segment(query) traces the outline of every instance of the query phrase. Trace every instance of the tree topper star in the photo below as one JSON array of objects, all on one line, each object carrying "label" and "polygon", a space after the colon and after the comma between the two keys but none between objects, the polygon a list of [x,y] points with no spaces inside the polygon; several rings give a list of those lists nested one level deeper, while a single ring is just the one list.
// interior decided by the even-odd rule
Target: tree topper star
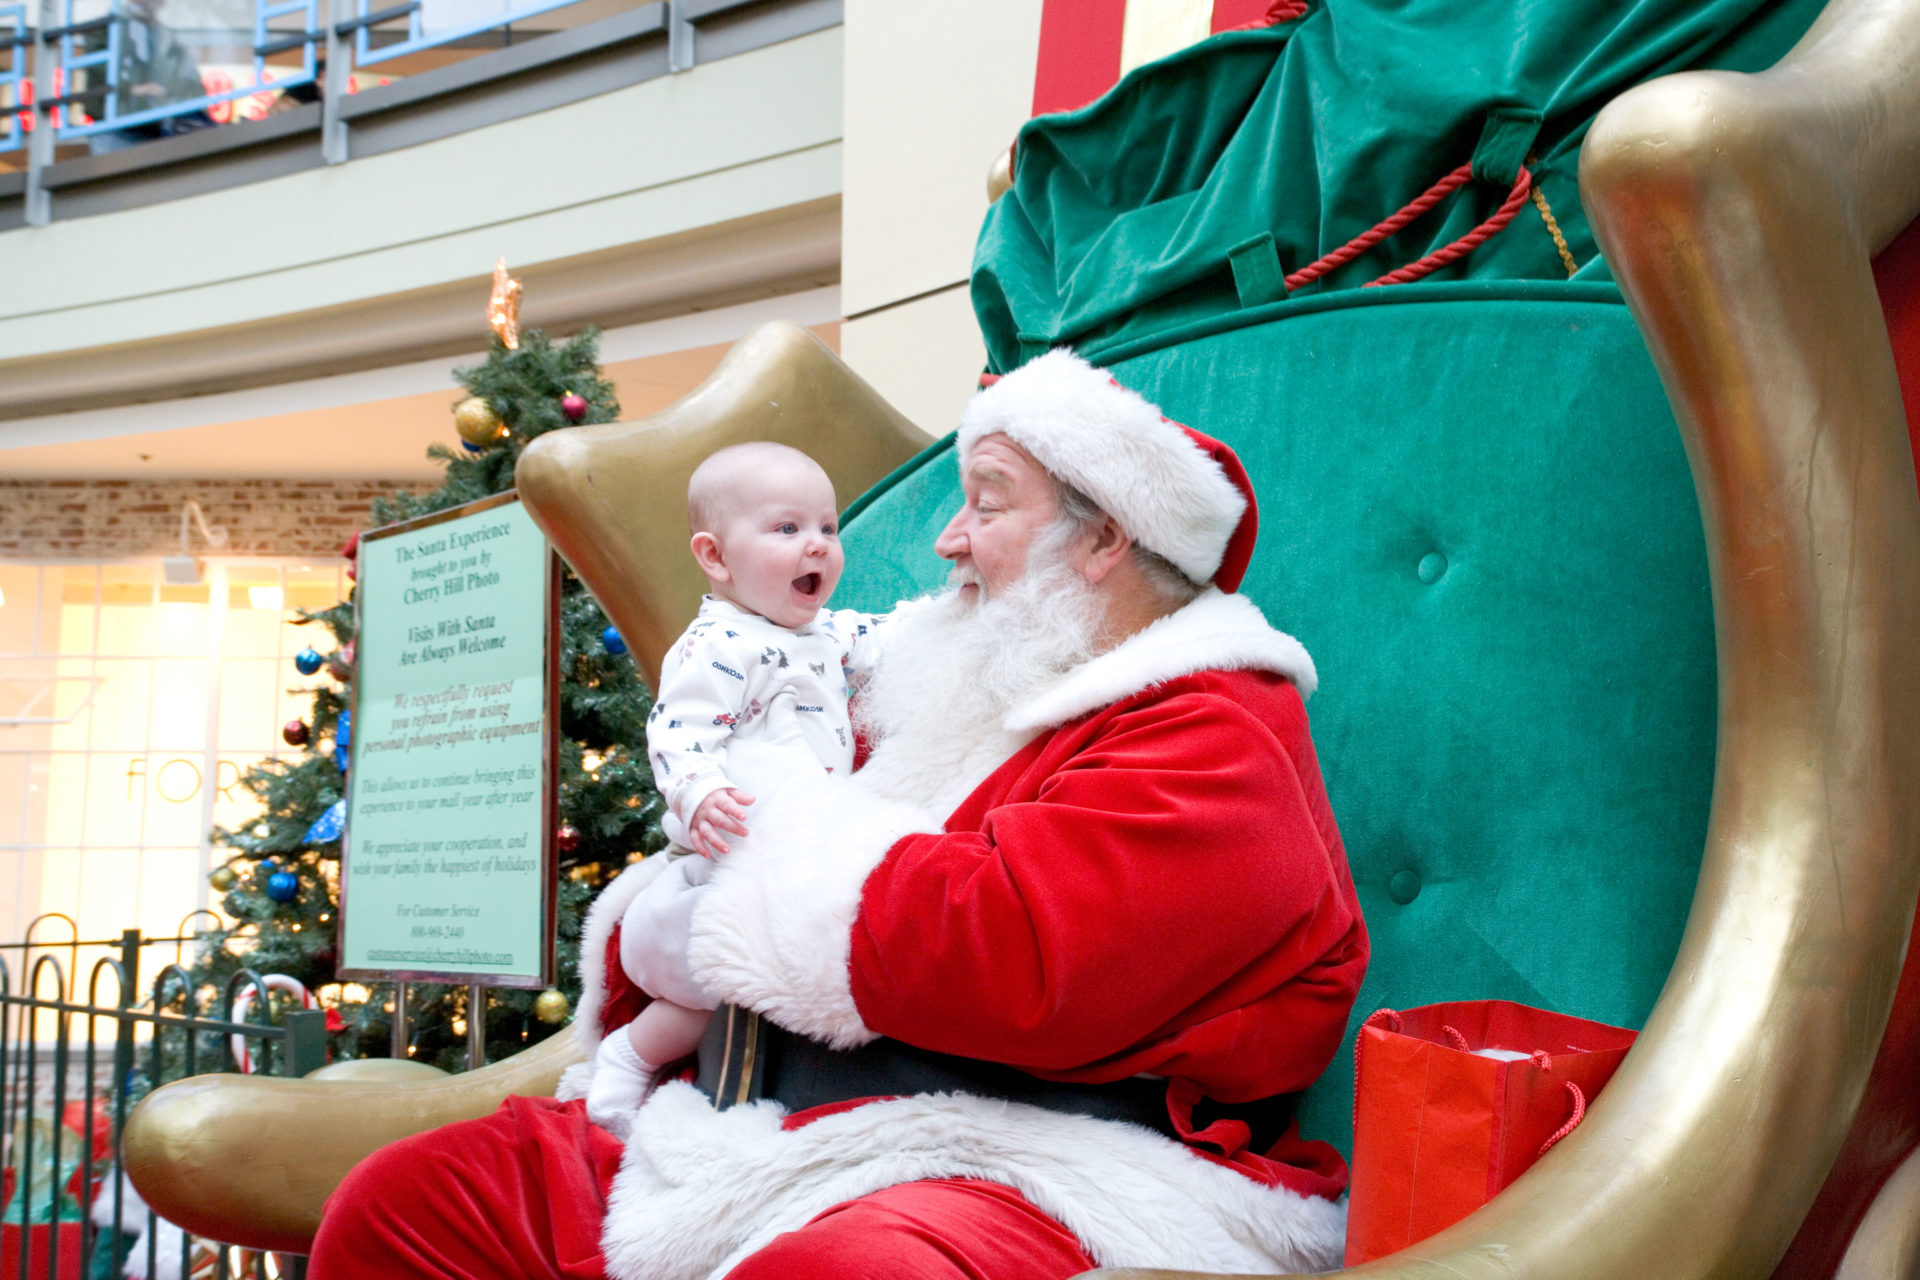
[{"label": "tree topper star", "polygon": [[519,329],[518,314],[522,291],[522,283],[509,276],[504,257],[500,257],[494,266],[492,291],[487,311],[487,322],[506,348],[513,350],[518,348]]}]

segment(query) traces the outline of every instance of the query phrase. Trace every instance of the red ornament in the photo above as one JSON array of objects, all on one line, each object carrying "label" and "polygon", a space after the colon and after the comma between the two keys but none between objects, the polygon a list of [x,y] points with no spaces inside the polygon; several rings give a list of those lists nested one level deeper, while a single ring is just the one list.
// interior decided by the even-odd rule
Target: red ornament
[{"label": "red ornament", "polygon": [[588,410],[588,402],[582,397],[575,393],[568,393],[560,402],[562,411],[569,420],[577,423],[585,416]]},{"label": "red ornament", "polygon": [[283,726],[282,733],[283,740],[290,746],[299,747],[306,745],[310,737],[310,727],[303,721],[296,719],[288,722]]},{"label": "red ornament", "polygon": [[556,833],[556,847],[561,854],[571,854],[579,849],[581,842],[581,833],[570,824],[563,824]]},{"label": "red ornament", "polygon": [[356,531],[343,546],[340,553],[343,558],[350,560],[356,559],[360,538],[360,532]]},{"label": "red ornament", "polygon": [[341,683],[349,683],[353,677],[353,667],[350,661],[342,654],[335,654],[328,659],[326,665],[328,673],[332,678]]}]

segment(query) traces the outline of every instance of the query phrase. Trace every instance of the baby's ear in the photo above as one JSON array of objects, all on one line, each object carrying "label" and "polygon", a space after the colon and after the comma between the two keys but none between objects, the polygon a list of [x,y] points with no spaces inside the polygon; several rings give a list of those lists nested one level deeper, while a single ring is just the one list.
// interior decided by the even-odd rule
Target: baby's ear
[{"label": "baby's ear", "polygon": [[693,534],[690,545],[693,556],[703,572],[709,579],[720,582],[730,582],[730,572],[725,565],[723,551],[716,537],[709,532],[702,531]]}]

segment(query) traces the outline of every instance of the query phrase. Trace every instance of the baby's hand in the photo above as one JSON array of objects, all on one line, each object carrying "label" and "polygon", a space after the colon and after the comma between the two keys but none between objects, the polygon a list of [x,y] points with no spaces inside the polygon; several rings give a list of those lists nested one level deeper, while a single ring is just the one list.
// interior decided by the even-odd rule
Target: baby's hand
[{"label": "baby's hand", "polygon": [[745,821],[745,807],[754,803],[754,797],[736,788],[723,788],[708,795],[696,808],[687,826],[694,851],[710,858],[727,853],[730,847],[719,832],[725,831],[744,838],[749,834]]}]

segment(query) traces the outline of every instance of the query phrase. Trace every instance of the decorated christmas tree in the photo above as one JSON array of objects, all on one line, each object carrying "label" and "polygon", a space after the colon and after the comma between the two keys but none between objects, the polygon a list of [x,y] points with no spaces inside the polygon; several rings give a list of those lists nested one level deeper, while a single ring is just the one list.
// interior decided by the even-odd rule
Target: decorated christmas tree
[{"label": "decorated christmas tree", "polygon": [[[340,854],[350,743],[355,621],[352,598],[332,608],[302,615],[300,622],[325,632],[294,658],[303,676],[325,670],[331,679],[313,691],[311,714],[284,727],[283,739],[301,753],[265,762],[241,779],[264,808],[255,823],[213,835],[232,856],[210,876],[234,925],[209,935],[194,972],[203,996],[240,968],[294,977],[326,1006],[334,1060],[390,1053],[392,984],[341,983],[335,973]],[[630,862],[663,846],[659,802],[646,761],[644,733],[650,699],[619,636],[575,577],[566,573],[560,611],[559,799],[558,986],[545,992],[487,989],[487,1058],[494,1061],[546,1037],[564,1024],[578,996],[577,960],[581,919],[593,892]],[[513,488],[514,465],[527,443],[548,431],[617,419],[613,388],[597,368],[598,333],[591,328],[559,344],[537,331],[517,333],[517,286],[500,267],[490,314],[496,338],[485,362],[454,371],[466,394],[453,409],[462,449],[433,445],[428,454],[446,467],[440,488],[375,504],[375,523],[385,524],[453,507]],[[409,1052],[415,1059],[454,1071],[466,1064],[467,987],[416,983],[409,988]]]}]

